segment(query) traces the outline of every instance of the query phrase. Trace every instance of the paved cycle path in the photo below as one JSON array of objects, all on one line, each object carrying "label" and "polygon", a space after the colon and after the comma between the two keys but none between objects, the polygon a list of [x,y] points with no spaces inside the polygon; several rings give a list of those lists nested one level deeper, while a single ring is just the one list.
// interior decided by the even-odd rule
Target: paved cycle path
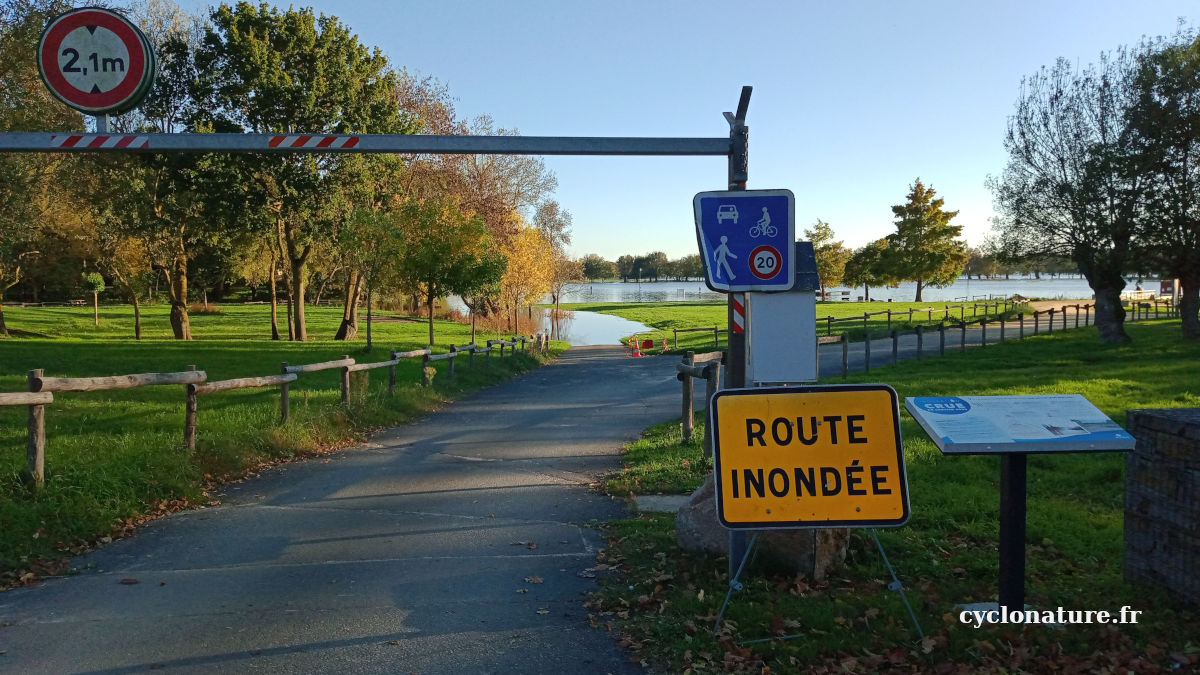
[{"label": "paved cycle path", "polygon": [[679,357],[626,358],[621,347],[576,347],[548,366],[455,402],[415,423],[378,433],[362,447],[320,459],[286,465],[226,488],[220,506],[177,514],[150,524],[134,536],[72,561],[81,573],[0,594],[0,671],[30,673],[236,672],[471,673],[641,672],[616,645],[610,633],[589,627],[580,594],[594,587],[596,552],[604,543],[588,522],[622,516],[626,506],[589,488],[599,474],[620,467],[620,448],[646,426],[679,415],[679,386],[672,367]]}]

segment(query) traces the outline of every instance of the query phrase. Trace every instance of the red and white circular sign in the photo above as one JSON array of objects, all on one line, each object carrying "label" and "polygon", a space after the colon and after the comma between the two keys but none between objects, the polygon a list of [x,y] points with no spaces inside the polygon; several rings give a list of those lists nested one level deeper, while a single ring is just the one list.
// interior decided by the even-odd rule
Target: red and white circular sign
[{"label": "red and white circular sign", "polygon": [[775,247],[767,245],[756,247],[751,254],[749,263],[752,272],[757,278],[765,280],[770,279],[779,274],[782,268],[782,257]]},{"label": "red and white circular sign", "polygon": [[154,58],[149,42],[136,26],[115,11],[98,8],[83,8],[67,12],[51,20],[42,34],[37,51],[37,64],[43,80],[54,96],[75,109],[91,114],[101,114],[123,112],[136,106],[148,92],[154,76]]}]

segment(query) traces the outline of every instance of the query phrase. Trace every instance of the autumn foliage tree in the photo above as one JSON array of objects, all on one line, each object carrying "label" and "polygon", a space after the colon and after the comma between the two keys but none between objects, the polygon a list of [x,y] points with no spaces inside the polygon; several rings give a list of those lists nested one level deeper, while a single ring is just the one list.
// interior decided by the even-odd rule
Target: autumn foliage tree
[{"label": "autumn foliage tree", "polygon": [[943,210],[944,199],[935,198],[935,191],[917,179],[910,187],[906,203],[891,207],[895,217],[896,231],[886,237],[888,244],[884,260],[890,274],[899,281],[916,281],[915,301],[921,302],[924,286],[942,287],[953,283],[962,272],[967,259],[965,242],[958,240],[963,228],[950,222],[959,212]]},{"label": "autumn foliage tree", "polygon": [[511,328],[517,330],[517,313],[519,309],[540,297],[549,290],[554,271],[552,267],[553,249],[543,232],[534,227],[522,224],[503,249],[508,264],[500,281],[501,304],[512,319]]}]

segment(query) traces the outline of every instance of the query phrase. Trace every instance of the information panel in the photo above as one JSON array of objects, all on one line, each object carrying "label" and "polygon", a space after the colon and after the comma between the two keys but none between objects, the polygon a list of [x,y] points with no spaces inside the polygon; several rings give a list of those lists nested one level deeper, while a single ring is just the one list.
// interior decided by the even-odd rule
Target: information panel
[{"label": "information panel", "polygon": [[1032,453],[1129,450],[1134,448],[1135,439],[1080,394],[1057,394],[1053,395],[966,396],[907,397],[905,401],[906,410],[916,419],[944,454]]},{"label": "information panel", "polygon": [[730,529],[747,529],[899,526],[908,520],[909,506],[896,392],[885,384],[729,389],[717,392],[709,408],[709,422],[713,431],[717,514],[721,524]]}]

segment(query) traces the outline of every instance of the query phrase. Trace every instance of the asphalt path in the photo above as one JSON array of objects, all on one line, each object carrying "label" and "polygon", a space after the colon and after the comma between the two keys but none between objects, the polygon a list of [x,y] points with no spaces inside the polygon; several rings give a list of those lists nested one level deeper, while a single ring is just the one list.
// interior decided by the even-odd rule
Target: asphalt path
[{"label": "asphalt path", "polygon": [[[179,513],[146,525],[134,536],[72,561],[80,573],[0,594],[0,672],[117,674],[159,670],[194,673],[515,673],[640,673],[607,632],[589,626],[581,595],[595,586],[596,552],[604,544],[592,523],[625,515],[625,504],[598,493],[593,486],[600,474],[619,468],[621,447],[649,425],[680,415],[680,386],[674,375],[675,356],[628,358],[620,347],[575,347],[549,365],[457,401],[416,422],[375,434],[367,444],[320,459],[284,465],[226,488],[217,507]],[[834,343],[819,348],[821,374],[841,374],[842,346]],[[892,361],[892,339],[872,340],[872,367]],[[856,342],[847,349],[849,370],[864,369],[866,346]],[[900,337],[897,358],[917,357],[916,336]],[[941,347],[934,330],[925,336],[920,353],[933,357]],[[956,329],[946,331],[946,351],[961,348],[964,335]],[[974,326],[964,336],[968,348],[981,345],[984,333]],[[1000,339],[999,325],[989,325],[987,342]],[[703,382],[697,380],[695,402],[703,406]],[[1014,340],[1020,329],[1010,321],[1005,338]]]},{"label": "asphalt path", "polygon": [[72,561],[80,573],[0,594],[0,672],[125,674],[153,670],[196,673],[518,673],[641,673],[605,630],[589,627],[582,594],[595,586],[596,552],[604,543],[590,522],[624,516],[627,506],[590,488],[600,473],[619,468],[621,447],[647,426],[679,415],[680,385],[673,374],[676,357],[627,358],[620,347],[579,347],[568,350],[554,363],[452,403],[417,422],[375,434],[367,444],[320,459],[288,464],[226,488],[219,506],[176,514],[146,525],[134,536]]}]

